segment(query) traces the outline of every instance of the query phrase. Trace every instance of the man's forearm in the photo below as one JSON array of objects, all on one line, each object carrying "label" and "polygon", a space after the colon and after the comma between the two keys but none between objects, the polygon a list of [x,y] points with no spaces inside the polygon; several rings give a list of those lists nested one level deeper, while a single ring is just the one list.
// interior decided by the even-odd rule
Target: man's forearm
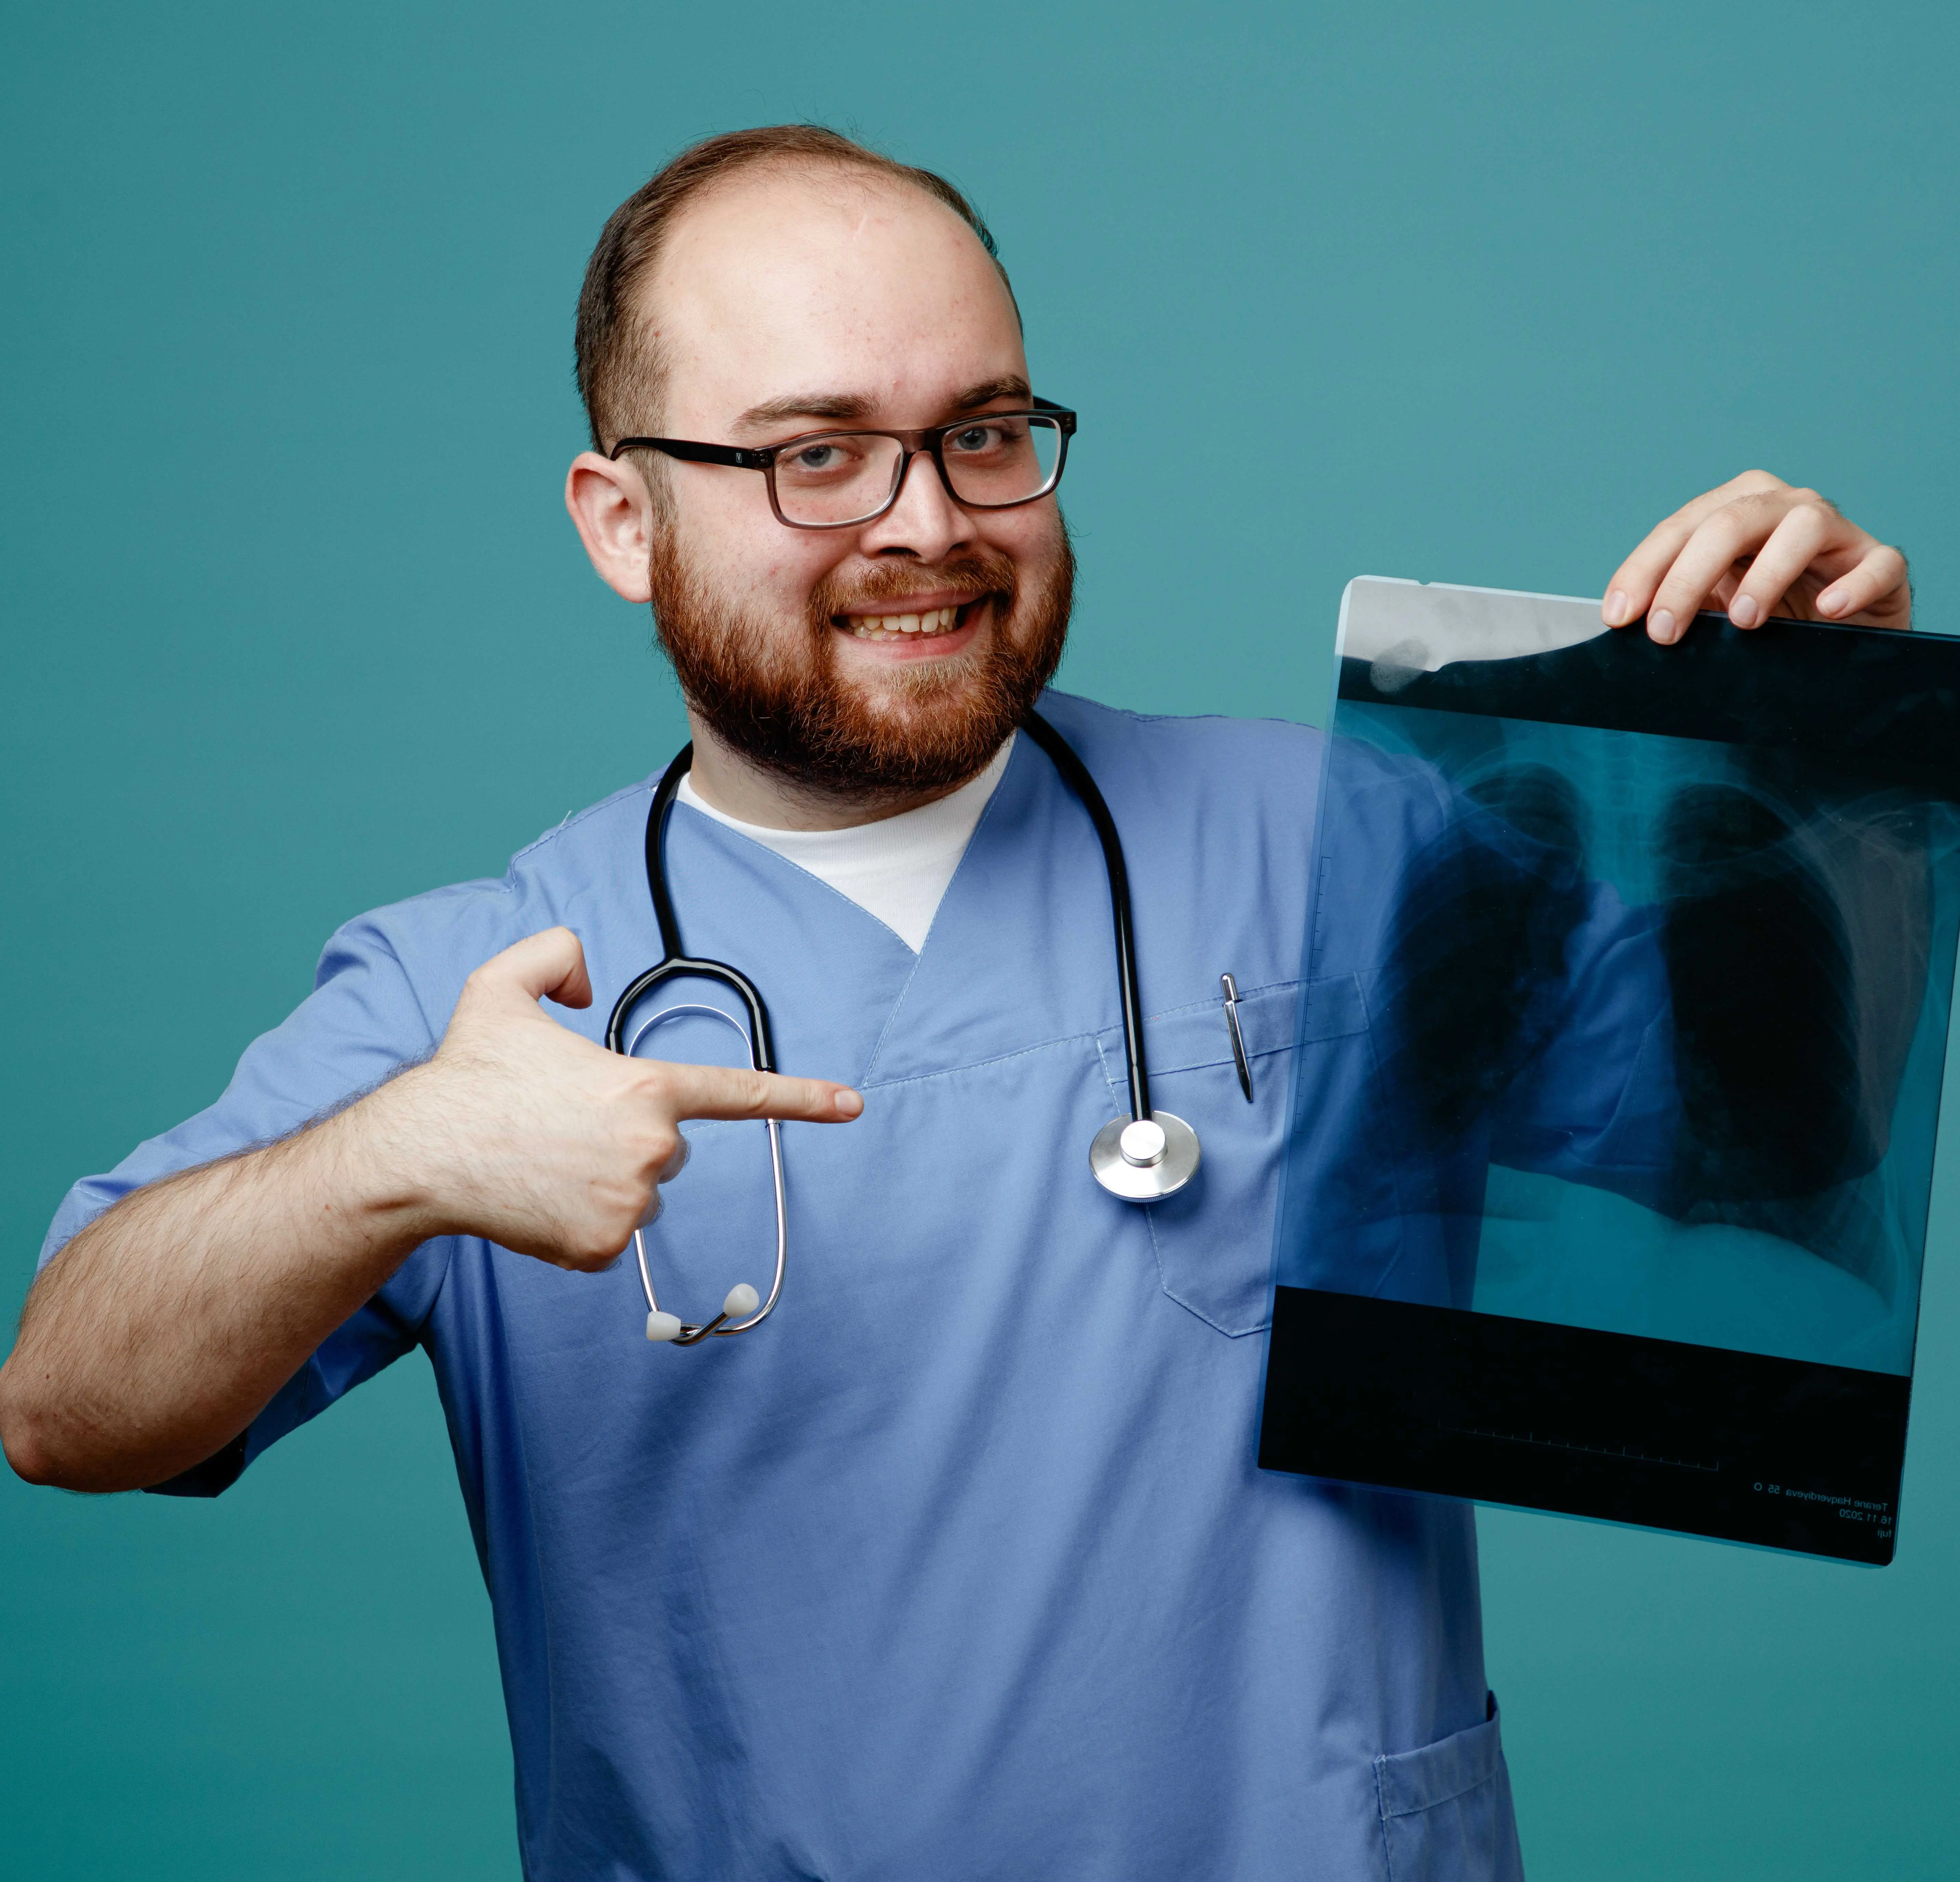
[{"label": "man's forearm", "polygon": [[681,1167],[682,1119],[775,1118],[835,1124],[858,1116],[862,1100],[832,1081],[630,1059],[578,1036],[542,1012],[540,998],[583,1007],[591,999],[581,947],[569,930],[554,927],[508,947],[469,976],[437,1052],[336,1116],[278,1143],[135,1191],[74,1237],[30,1291],[15,1351],[0,1373],[0,1440],[15,1471],[33,1481],[103,1492],[161,1483],[214,1455],[244,1428],[326,1337],[365,1302],[420,1243],[441,1234],[469,1234],[576,1272],[607,1268],[657,1204],[657,1184]]},{"label": "man's forearm", "polygon": [[0,1440],[14,1470],[30,1481],[101,1492],[162,1482],[215,1454],[244,1428],[329,1333],[368,1300],[420,1241],[437,1231],[409,1173],[412,1164],[400,1153],[402,1100],[413,1072],[336,1116],[266,1148],[181,1173],[133,1193],[79,1233],[46,1268],[30,1292],[15,1349],[0,1374]]}]

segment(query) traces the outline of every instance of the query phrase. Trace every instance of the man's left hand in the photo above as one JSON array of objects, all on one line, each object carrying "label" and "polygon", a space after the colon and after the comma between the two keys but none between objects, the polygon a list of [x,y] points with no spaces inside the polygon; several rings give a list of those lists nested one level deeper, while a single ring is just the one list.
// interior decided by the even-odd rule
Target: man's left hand
[{"label": "man's left hand", "polygon": [[1658,643],[1677,642],[1699,610],[1725,610],[1736,627],[1754,628],[1771,616],[1904,629],[1911,628],[1911,588],[1904,555],[1855,525],[1815,489],[1791,486],[1765,471],[1752,470],[1698,498],[1657,525],[1615,573],[1602,609],[1607,625],[1618,627],[1646,616],[1648,633]]}]

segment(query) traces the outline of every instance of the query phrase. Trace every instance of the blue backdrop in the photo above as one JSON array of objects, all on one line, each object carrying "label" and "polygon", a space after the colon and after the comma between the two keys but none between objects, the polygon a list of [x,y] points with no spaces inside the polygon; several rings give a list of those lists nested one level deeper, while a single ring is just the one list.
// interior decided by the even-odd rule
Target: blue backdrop
[{"label": "blue backdrop", "polygon": [[[1027,317],[1038,386],[1083,415],[1068,493],[1084,572],[1067,685],[1129,707],[1321,716],[1341,586],[1363,572],[1590,594],[1662,511],[1751,463],[1814,483],[1914,556],[1923,623],[1955,623],[1956,17],[1949,8],[1815,7],[829,5],[189,4],[11,8],[0,22],[0,480],[7,919],[1,1300],[11,1312],[65,1185],[214,1096],[243,1044],[303,995],[322,938],[353,911],[471,874],[671,752],[682,719],[648,629],[589,573],[558,495],[581,428],[570,378],[571,314],[583,260],[610,208],[681,143],[736,125],[815,116],[953,174],[991,218]],[[508,1766],[488,1621],[426,1365],[411,1360],[278,1450],[218,1505],[75,1498],[0,1482],[0,1867],[42,1879],[514,1876]],[[1863,1572],[1521,1514],[1483,1516],[1491,1674],[1502,1696],[1527,1859],[1537,1877],[1933,1876],[1960,1871],[1952,1782],[1960,1552],[1960,1191],[1948,1155],[1938,1184],[1898,1563]]]}]

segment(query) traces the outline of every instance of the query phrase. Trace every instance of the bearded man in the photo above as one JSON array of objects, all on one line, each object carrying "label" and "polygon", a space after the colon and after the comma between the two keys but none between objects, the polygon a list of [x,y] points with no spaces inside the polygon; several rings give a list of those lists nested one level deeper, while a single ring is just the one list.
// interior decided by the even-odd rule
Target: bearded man
[{"label": "bearded man", "polygon": [[[605,1049],[603,1012],[660,945],[643,859],[654,779],[630,785],[520,852],[508,872],[360,917],[329,944],[313,996],[245,1056],[218,1103],[70,1194],[0,1385],[0,1435],[23,1476],[78,1489],[216,1494],[275,1440],[417,1345],[434,1365],[497,1625],[527,1877],[858,1879],[1500,1877],[1517,1872],[1510,1794],[1481,1657],[1472,1517],[1463,1505],[1261,1473],[1253,1462],[1275,1189],[1296,1062],[1322,1043],[1298,1027],[1319,735],[1284,724],[1141,718],[1045,691],[1063,648],[1074,565],[1056,493],[1074,416],[1036,394],[1013,298],[979,220],[951,186],[822,131],[791,127],[718,138],[683,154],[618,210],[593,256],[578,312],[578,361],[594,443],[570,468],[567,505],[599,574],[654,616],[685,692],[694,743],[666,822],[664,865],[685,954],[741,965],[766,993],[786,1077],[711,1062],[718,1017],[752,1024],[725,984],[670,982],[633,1022],[641,1057]],[[1752,473],[1669,518],[1614,578],[1606,616],[1669,639],[1710,598],[1747,626],[1781,602],[1832,619],[1903,622],[1904,564],[1811,493]],[[1204,1124],[1202,1176],[1147,1209],[1105,1193],[1083,1164],[1091,1136],[1129,1104],[1102,852],[1084,804],[1028,728],[1036,705],[1092,774],[1131,851],[1136,944],[1155,1100]],[[728,1280],[768,1278],[777,1208],[759,1118],[791,1121],[784,1142],[792,1279],[781,1314],[732,1339],[757,1303]],[[716,1336],[653,1346],[628,1246],[669,1198],[646,1243],[663,1291]],[[1249,1102],[1218,994],[1234,976]]]}]

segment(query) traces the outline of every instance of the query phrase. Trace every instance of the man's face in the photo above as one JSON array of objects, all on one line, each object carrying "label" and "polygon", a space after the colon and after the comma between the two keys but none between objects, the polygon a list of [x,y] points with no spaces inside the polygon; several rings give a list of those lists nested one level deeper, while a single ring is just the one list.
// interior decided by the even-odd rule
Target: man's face
[{"label": "man's face", "polygon": [[[724,741],[781,775],[824,794],[918,791],[956,783],[983,766],[1052,673],[1066,627],[1073,563],[1054,498],[1007,511],[966,511],[953,500],[928,457],[914,460],[896,507],[868,524],[826,531],[791,529],[775,519],[763,477],[753,471],[664,460],[670,498],[656,508],[650,584],[657,622],[693,709]],[[918,191],[853,172],[775,170],[754,173],[706,196],[677,221],[648,291],[666,375],[663,435],[755,446],[850,425],[917,428],[1029,403],[1027,368],[1013,303],[980,243],[949,210]]]}]

